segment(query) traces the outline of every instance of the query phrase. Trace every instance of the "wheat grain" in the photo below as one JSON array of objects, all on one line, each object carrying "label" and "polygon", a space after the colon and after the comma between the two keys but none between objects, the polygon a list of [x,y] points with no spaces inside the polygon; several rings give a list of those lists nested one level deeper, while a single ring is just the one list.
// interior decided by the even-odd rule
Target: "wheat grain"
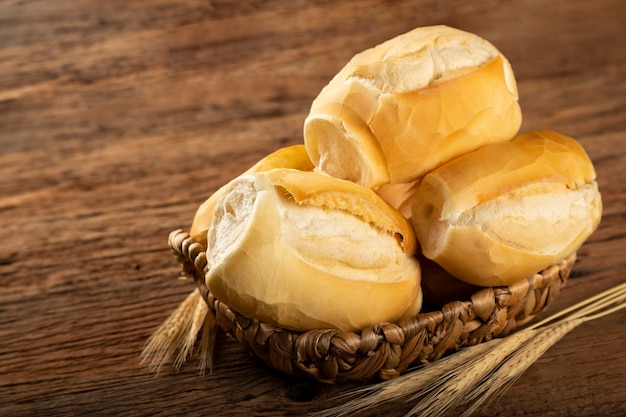
[{"label": "wheat grain", "polygon": [[334,408],[311,413],[311,416],[320,417],[342,416],[352,414],[376,406],[406,397],[414,393],[416,388],[428,386],[461,365],[478,357],[491,348],[492,344],[499,343],[499,340],[492,340],[472,347],[463,349],[453,355],[447,356],[430,364],[415,369],[397,378],[369,386],[346,393],[345,397],[358,397]]},{"label": "wheat grain", "polygon": [[471,405],[462,416],[469,417],[484,403],[492,401],[503,393],[534,363],[551,347],[574,328],[584,321],[581,319],[562,321],[542,329],[527,331],[533,334],[532,338],[521,346],[514,352],[492,373],[483,381],[475,385],[474,389],[463,399],[463,403],[471,403]]},{"label": "wheat grain", "polygon": [[[537,333],[531,340],[522,346],[509,358],[482,384],[475,389],[464,401],[473,403],[462,416],[468,417],[488,401],[492,401],[505,391],[534,363],[550,348],[569,332],[582,323],[596,319],[615,312],[626,307],[624,303],[626,296],[626,284],[622,284],[565,310],[570,313],[574,311],[570,316],[544,328],[536,330],[537,326],[524,330]],[[563,317],[563,311],[538,324],[551,321],[556,317]]]},{"label": "wheat grain", "polygon": [[189,318],[189,323],[183,327],[185,328],[185,334],[183,334],[176,348],[176,353],[174,363],[175,370],[179,370],[186,361],[195,346],[199,334],[204,324],[208,311],[208,307],[197,290],[193,292],[193,303],[190,307],[192,312]]},{"label": "wheat grain", "polygon": [[194,290],[161,325],[151,336],[146,343],[141,355],[142,359],[141,363],[149,365],[147,366],[158,374],[162,365],[176,355],[181,346],[184,346],[184,340],[193,326],[195,308],[200,302],[204,303],[198,290]]},{"label": "wheat grain", "polygon": [[491,372],[509,355],[522,344],[532,337],[534,333],[526,332],[519,332],[502,339],[498,339],[486,353],[475,360],[469,361],[452,370],[430,386],[416,392],[410,399],[414,400],[428,393],[407,415],[429,415],[435,417],[444,415],[464,402],[463,400],[475,386],[477,382],[482,380]]},{"label": "wheat grain", "polygon": [[200,348],[200,362],[199,367],[201,376],[203,376],[207,368],[211,374],[213,367],[213,355],[218,327],[214,313],[207,308],[207,312],[201,333]]},{"label": "wheat grain", "polygon": [[[532,326],[501,339],[497,339],[467,348],[425,367],[419,368],[401,377],[352,392],[363,396],[344,404],[312,414],[317,417],[341,416],[365,410],[395,400],[407,397],[409,401],[421,399],[406,416],[441,416],[462,405],[471,403],[462,416],[469,416],[486,403],[496,398],[504,392],[534,363],[551,347],[572,330],[582,323],[608,315],[626,307],[626,282],[563,310]],[[550,324],[562,316],[568,316]]]},{"label": "wheat grain", "polygon": [[[534,326],[507,337],[512,342],[500,344],[482,358],[456,371],[462,377],[458,379],[450,378],[443,379],[437,386],[437,390],[430,394],[417,404],[407,415],[440,416],[455,408],[472,401],[474,402],[463,415],[468,417],[483,404],[496,396],[501,394],[551,347],[574,328],[584,322],[610,314],[624,307],[626,284],[622,284],[576,305],[566,311],[571,315],[551,325],[537,330],[538,325],[550,322],[564,314],[559,313]],[[519,340],[515,340],[515,336],[524,335]]]}]

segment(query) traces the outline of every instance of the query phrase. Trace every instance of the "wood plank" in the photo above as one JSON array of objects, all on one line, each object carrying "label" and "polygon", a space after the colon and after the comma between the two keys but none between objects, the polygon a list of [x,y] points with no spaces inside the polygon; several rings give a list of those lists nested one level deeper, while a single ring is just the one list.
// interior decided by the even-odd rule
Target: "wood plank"
[{"label": "wood plank", "polygon": [[[579,139],[596,165],[605,208],[602,224],[581,250],[572,278],[550,311],[557,310],[624,281],[626,238],[625,133],[626,129],[626,3],[620,0],[568,1],[467,2],[463,1],[276,1],[134,0],[98,2],[93,0],[0,1],[0,315],[0,416],[84,415],[182,415],[281,416],[302,415],[340,403],[335,396],[358,384],[322,386],[279,374],[258,361],[222,334],[213,374],[200,378],[193,360],[178,373],[166,368],[157,377],[139,365],[139,354],[148,336],[190,291],[192,284],[177,279],[179,268],[165,244],[169,230],[188,227],[197,206],[215,190],[269,152],[288,144],[301,143],[301,126],[313,98],[354,53],[420,25],[447,24],[477,33],[496,44],[510,59],[518,80],[524,119],[522,130],[551,128]],[[480,413],[485,416],[600,416],[625,414],[626,354],[622,348],[626,317],[623,312],[581,326],[545,354],[505,395]],[[394,402],[370,414],[403,415],[411,406]]]}]

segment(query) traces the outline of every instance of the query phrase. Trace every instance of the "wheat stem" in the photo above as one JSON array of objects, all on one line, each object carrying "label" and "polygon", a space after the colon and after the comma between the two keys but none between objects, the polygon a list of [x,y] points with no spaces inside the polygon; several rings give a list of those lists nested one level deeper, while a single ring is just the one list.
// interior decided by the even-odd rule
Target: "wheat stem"
[{"label": "wheat stem", "polygon": [[161,366],[171,358],[175,358],[175,366],[178,370],[186,359],[194,344],[204,318],[202,305],[206,304],[197,289],[190,293],[187,297],[151,336],[146,343],[141,355],[142,359],[141,363],[146,365],[158,374]]},{"label": "wheat stem", "polygon": [[[497,339],[467,348],[427,366],[418,369],[401,377],[352,392],[363,396],[343,404],[312,415],[319,417],[341,416],[358,412],[388,402],[402,398],[410,400],[421,399],[406,416],[441,416],[463,404],[472,403],[462,416],[468,417],[481,406],[504,392],[509,387],[554,344],[580,324],[608,315],[626,307],[626,282],[587,299],[518,332],[501,339]],[[563,316],[567,316],[551,324],[548,324]]]},{"label": "wheat stem", "polygon": [[196,290],[193,293],[193,305],[189,307],[193,310],[192,311],[185,327],[185,334],[181,335],[180,340],[176,348],[176,354],[174,362],[174,366],[177,371],[184,365],[195,345],[199,334],[205,322],[208,310],[208,306],[201,297],[200,292]]},{"label": "wheat stem", "polygon": [[567,320],[556,323],[548,327],[536,330],[528,330],[527,332],[533,333],[533,337],[514,352],[491,374],[483,381],[475,386],[475,389],[464,398],[463,403],[472,403],[462,416],[467,417],[474,413],[479,407],[502,394],[534,363],[552,346],[575,327],[582,323],[582,319]]},{"label": "wheat stem", "polygon": [[[592,297],[592,303],[583,302],[578,305],[581,309],[558,322],[541,329],[527,329],[523,331],[536,332],[536,336],[524,345],[499,367],[497,371],[488,378],[484,384],[479,385],[471,395],[466,398],[466,402],[474,401],[462,416],[467,417],[473,413],[482,405],[500,395],[509,387],[534,363],[550,348],[569,332],[582,323],[606,316],[626,307],[626,285],[621,285],[603,293],[603,297]],[[604,309],[614,304],[612,308]],[[568,309],[572,312],[576,309]]]},{"label": "wheat stem", "polygon": [[201,375],[202,377],[207,368],[211,374],[213,367],[213,354],[217,335],[218,325],[214,313],[207,308],[207,313],[202,330],[200,344],[200,362],[199,366]]},{"label": "wheat stem", "polygon": [[511,335],[507,338],[497,339],[497,343],[483,355],[479,359],[468,362],[452,370],[443,377],[429,386],[417,391],[410,399],[416,399],[427,393],[427,394],[406,416],[427,414],[434,417],[442,416],[457,407],[470,392],[478,381],[482,380],[500,364],[507,356],[533,336],[533,332],[520,332]]},{"label": "wheat stem", "polygon": [[311,413],[312,416],[319,417],[344,416],[399,399],[407,397],[415,392],[415,387],[423,387],[428,386],[463,364],[480,356],[490,349],[494,343],[499,343],[499,338],[464,349],[452,355],[447,356],[430,364],[420,367],[397,378],[348,392],[343,396],[358,397],[334,408]]},{"label": "wheat stem", "polygon": [[598,301],[602,302],[602,300],[619,298],[621,294],[622,298],[626,292],[626,282],[617,286],[611,288],[601,293],[599,293],[576,304],[564,309],[553,315],[526,328],[528,330],[540,327],[546,325],[546,324],[572,312],[577,310],[584,311],[583,308],[589,305],[592,305]]}]

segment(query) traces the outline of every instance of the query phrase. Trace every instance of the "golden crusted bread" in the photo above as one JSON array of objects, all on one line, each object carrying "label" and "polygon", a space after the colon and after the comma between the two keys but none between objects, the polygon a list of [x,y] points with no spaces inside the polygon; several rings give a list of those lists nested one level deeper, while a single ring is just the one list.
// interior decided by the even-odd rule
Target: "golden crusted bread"
[{"label": "golden crusted bread", "polygon": [[[266,171],[276,168],[289,168],[298,169],[304,171],[311,171],[313,166],[307,155],[304,145],[299,144],[282,148],[264,157],[241,175]],[[197,241],[206,246],[206,233],[211,222],[215,205],[218,200],[223,194],[225,187],[221,187],[199,206],[194,217],[190,230],[190,235]]]},{"label": "golden crusted bread", "polygon": [[573,139],[555,132],[546,130],[526,133],[511,141],[487,146],[462,156],[438,168],[424,177],[415,194],[412,209],[412,222],[424,255],[439,264],[454,276],[471,284],[482,286],[507,285],[535,273],[575,252],[597,227],[601,219],[602,204],[592,163],[580,144]]},{"label": "golden crusted bread", "polygon": [[515,136],[521,124],[521,116],[515,79],[509,62],[493,45],[476,35],[445,26],[421,27],[357,54],[322,90],[314,101],[304,124],[304,138],[306,149],[317,170],[373,188],[387,183],[410,183],[445,162],[487,144],[509,140]]},{"label": "golden crusted bread", "polygon": [[[603,208],[592,163],[577,141],[552,131],[534,131],[513,139],[521,126],[521,115],[515,78],[508,60],[491,44],[476,35],[444,26],[421,27],[356,55],[317,96],[304,123],[304,144],[278,150],[220,189],[199,207],[189,233],[207,247],[206,285],[215,296],[239,313],[288,329],[305,330],[330,327],[353,332],[377,323],[396,321],[420,312],[423,288],[434,300],[443,295],[463,297],[478,286],[506,286],[537,272],[575,252],[598,226]],[[422,283],[420,261],[430,278]]]},{"label": "golden crusted bread", "polygon": [[240,177],[229,184],[215,207],[212,223],[208,231],[207,250],[208,272],[205,279],[209,290],[219,299],[240,313],[286,328],[302,330],[331,327],[349,331],[354,331],[379,322],[393,321],[416,314],[421,307],[420,268],[414,255],[416,248],[414,233],[409,222],[368,188],[321,173],[281,168]]}]

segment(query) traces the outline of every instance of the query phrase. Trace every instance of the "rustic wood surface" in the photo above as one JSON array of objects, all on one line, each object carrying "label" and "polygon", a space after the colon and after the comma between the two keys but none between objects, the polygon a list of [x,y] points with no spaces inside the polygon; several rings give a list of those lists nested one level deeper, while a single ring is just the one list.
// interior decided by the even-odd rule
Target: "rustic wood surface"
[{"label": "rustic wood surface", "polygon": [[[165,245],[170,230],[188,227],[197,206],[213,191],[266,154],[286,144],[302,143],[301,127],[313,98],[354,53],[420,25],[446,24],[480,34],[497,45],[510,60],[518,78],[524,120],[522,131],[548,127],[579,139],[595,162],[605,207],[602,224],[582,248],[570,282],[550,310],[554,311],[625,281],[626,257],[626,4],[623,0],[423,1],[352,1],[65,0],[0,2],[0,416],[96,415],[276,416],[303,415],[340,403],[336,396],[355,385],[322,386],[285,376],[256,361],[231,339],[220,335],[215,372],[200,378],[194,360],[177,373],[167,368],[158,377],[139,365],[139,354],[146,339],[189,292],[193,284],[178,280],[179,267]],[[479,413],[485,416],[601,416],[626,414],[626,313],[622,312],[579,327],[552,348],[518,380],[504,396]],[[371,415],[401,416],[411,405],[396,402],[374,411]]]}]

